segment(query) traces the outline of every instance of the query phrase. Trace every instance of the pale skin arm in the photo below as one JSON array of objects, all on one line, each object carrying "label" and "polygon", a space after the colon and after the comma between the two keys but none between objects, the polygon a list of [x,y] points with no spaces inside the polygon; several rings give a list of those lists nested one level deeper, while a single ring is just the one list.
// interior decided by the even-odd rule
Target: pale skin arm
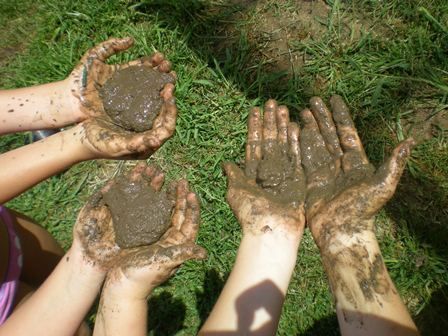
[{"label": "pale skin arm", "polygon": [[40,182],[70,167],[74,164],[82,161],[95,158],[92,152],[83,145],[82,141],[84,130],[81,126],[77,126],[65,131],[60,132],[42,140],[0,155],[0,203],[4,203],[30,188]]},{"label": "pale skin arm", "polygon": [[[172,216],[171,225],[167,232],[156,243],[152,245],[120,250],[119,259],[109,271],[102,292],[100,305],[95,323],[94,336],[100,336],[127,335],[131,329],[133,335],[147,335],[148,306],[147,300],[153,289],[171,277],[182,263],[190,259],[203,259],[206,255],[206,251],[194,243],[199,227],[199,202],[195,194],[189,190],[187,181],[182,180],[177,183],[176,192],[175,208]],[[138,164],[127,177],[130,183],[145,181],[148,188],[152,188],[156,192],[160,191],[164,182],[164,175],[158,167]]]},{"label": "pale skin arm", "polygon": [[283,304],[295,264],[299,241],[269,232],[260,237],[250,236],[243,237],[238,252],[235,264],[222,292],[210,315],[198,335],[275,335]]},{"label": "pale skin arm", "polygon": [[73,335],[80,325],[96,297],[104,280],[106,272],[95,267],[86,260],[75,243],[61,260],[54,271],[36,292],[24,303],[20,305],[0,328],[0,335],[16,335],[69,336]]},{"label": "pale skin arm", "polygon": [[301,117],[304,125],[301,134],[302,161],[307,179],[307,203],[306,212],[307,222],[316,243],[320,250],[322,259],[335,300],[340,329],[343,335],[418,335],[417,329],[399,295],[386,269],[375,234],[374,225],[374,216],[392,196],[405,166],[414,142],[410,138],[397,146],[388,160],[376,171],[369,162],[347,107],[340,96],[334,96],[330,99],[331,110],[327,108],[321,99],[316,97],[310,100],[310,109],[302,110]]},{"label": "pale skin arm", "polygon": [[[243,230],[243,236],[238,252],[236,262],[222,292],[209,317],[198,334],[206,336],[221,335],[274,335],[276,332],[285,296],[295,264],[297,252],[302,236],[305,222],[303,205],[305,185],[301,166],[298,140],[300,128],[294,123],[289,122],[289,113],[285,106],[277,106],[276,101],[270,100],[265,105],[263,121],[260,115],[260,110],[256,108],[250,112],[248,123],[248,137],[246,147],[246,156],[245,173],[233,164],[228,163],[224,165],[228,181],[227,199]],[[295,192],[285,196],[281,188],[277,197],[272,192],[262,188],[256,181],[262,160],[270,155],[272,148],[282,149],[294,168],[294,172],[289,184]]]},{"label": "pale skin arm", "polygon": [[36,130],[58,128],[81,121],[87,117],[81,113],[78,107],[79,103],[71,91],[71,83],[67,78],[66,80],[30,87],[7,90],[0,90],[0,135],[31,130]]}]

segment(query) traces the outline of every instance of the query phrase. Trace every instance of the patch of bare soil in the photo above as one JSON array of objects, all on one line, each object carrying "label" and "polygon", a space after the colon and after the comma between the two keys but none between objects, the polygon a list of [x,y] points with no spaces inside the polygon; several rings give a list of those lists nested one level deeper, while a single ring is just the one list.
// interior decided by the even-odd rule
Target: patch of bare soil
[{"label": "patch of bare soil", "polygon": [[[245,28],[248,33],[250,42],[259,47],[260,56],[271,63],[272,70],[283,71],[291,73],[301,68],[309,56],[297,45],[313,41],[317,41],[325,35],[337,32],[337,37],[341,45],[354,43],[360,39],[363,32],[371,32],[374,25],[376,33],[383,33],[383,28],[377,26],[371,19],[353,11],[343,8],[336,13],[332,13],[332,9],[324,0],[282,0],[278,1],[268,0],[253,1],[241,0],[233,0],[232,3],[241,7],[241,11],[235,14],[234,22],[241,21],[248,22]],[[224,28],[231,31],[230,35],[236,37],[239,29],[230,25]],[[318,78],[316,85],[324,85]]]},{"label": "patch of bare soil", "polygon": [[415,100],[410,102],[410,113],[400,119],[404,134],[407,137],[411,136],[419,143],[429,140],[442,132],[448,132],[448,106],[441,106],[432,101],[421,100],[416,97]]}]

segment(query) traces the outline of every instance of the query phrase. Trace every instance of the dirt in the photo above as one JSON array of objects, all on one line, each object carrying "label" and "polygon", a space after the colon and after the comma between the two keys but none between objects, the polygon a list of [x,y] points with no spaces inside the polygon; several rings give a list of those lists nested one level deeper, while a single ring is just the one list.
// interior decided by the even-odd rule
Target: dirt
[{"label": "dirt", "polygon": [[132,182],[125,178],[119,178],[104,195],[104,201],[111,211],[112,216],[116,242],[121,248],[128,248],[152,244],[160,238],[166,231],[170,224],[171,214],[174,204],[165,191],[156,192],[151,188],[147,186],[146,181]]},{"label": "dirt", "polygon": [[99,90],[104,106],[106,112],[115,123],[124,129],[137,132],[142,132],[151,129],[154,120],[160,112],[163,101],[160,96],[160,92],[165,84],[174,82],[173,78],[169,75],[155,70],[150,67],[143,65],[130,67],[117,71]]},{"label": "dirt", "polygon": [[[330,34],[337,34],[339,48],[346,48],[359,42],[364,32],[376,35],[389,33],[389,27],[383,26],[364,15],[362,9],[353,8],[343,3],[338,4],[341,8],[340,14],[334,14],[331,7],[323,0],[283,0],[279,1],[267,0],[250,1],[246,0],[232,0],[232,5],[240,8],[224,20],[229,23],[218,28],[216,35],[221,36],[216,47],[218,53],[238,46],[243,32],[247,32],[247,36],[251,50],[257,50],[252,58],[254,67],[267,66],[263,71],[284,72],[288,80],[298,74],[307,61],[311,61],[316,57],[307,52],[307,44],[317,42],[324,36]],[[320,95],[326,88],[327,84],[324,78],[317,75],[310,87],[304,88],[310,91],[310,95]]]},{"label": "dirt", "polygon": [[305,189],[303,176],[297,174],[297,172],[295,168],[296,164],[294,157],[290,155],[286,146],[282,146],[274,142],[265,145],[270,149],[265,151],[263,157],[257,167],[257,173],[256,177],[257,183],[277,201],[281,203],[287,203],[296,202],[304,199],[304,195]]},{"label": "dirt", "polygon": [[418,143],[422,143],[425,141],[437,136],[441,132],[448,132],[448,108],[439,109],[437,106],[431,106],[429,103],[425,106],[417,107],[412,115],[402,118],[401,121],[402,127],[406,137],[412,136],[416,141]]}]

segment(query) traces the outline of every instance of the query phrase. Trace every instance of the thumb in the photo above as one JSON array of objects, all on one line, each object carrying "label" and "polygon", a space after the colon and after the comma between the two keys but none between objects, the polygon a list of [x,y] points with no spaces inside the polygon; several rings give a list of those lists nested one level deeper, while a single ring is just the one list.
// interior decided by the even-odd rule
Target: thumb
[{"label": "thumb", "polygon": [[207,258],[207,251],[203,248],[193,243],[181,244],[183,245],[172,246],[165,249],[162,253],[170,260],[169,263],[172,268],[176,268],[185,262],[185,261],[193,259],[198,260],[202,260]]},{"label": "thumb", "polygon": [[237,180],[244,179],[245,179],[245,175],[243,171],[234,163],[230,162],[227,162],[223,163],[223,168],[228,179],[229,185]]},{"label": "thumb", "polygon": [[373,177],[372,183],[367,188],[368,195],[371,195],[369,202],[366,202],[366,211],[368,216],[375,214],[394,194],[397,186],[411,153],[411,149],[416,145],[415,141],[411,138],[410,138],[398,144],[388,159],[377,171]]}]

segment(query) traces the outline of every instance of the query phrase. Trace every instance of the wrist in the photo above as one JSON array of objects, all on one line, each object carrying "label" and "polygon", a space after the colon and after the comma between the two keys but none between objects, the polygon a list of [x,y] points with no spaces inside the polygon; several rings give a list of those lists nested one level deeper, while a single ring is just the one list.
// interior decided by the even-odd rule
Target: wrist
[{"label": "wrist", "polygon": [[81,286],[82,288],[97,287],[99,288],[103,282],[106,276],[107,272],[90,261],[86,258],[82,252],[81,248],[75,240],[72,245],[64,257],[63,261],[67,263],[69,266],[73,275],[72,279],[78,283],[77,287]]},{"label": "wrist", "polygon": [[71,123],[77,123],[86,119],[88,117],[82,112],[81,108],[81,104],[80,100],[78,96],[79,94],[75,88],[70,76],[67,78],[59,82],[66,106],[67,112],[70,117]]},{"label": "wrist", "polygon": [[60,132],[62,135],[68,139],[69,150],[65,151],[67,155],[68,159],[72,161],[71,164],[75,164],[84,161],[95,159],[97,158],[87,147],[85,144],[85,132],[84,128],[80,123],[71,128]]},{"label": "wrist", "polygon": [[291,239],[284,235],[274,234],[271,232],[262,236],[245,235],[242,240],[238,252],[238,258],[244,262],[247,262],[248,266],[254,271],[253,275],[261,277],[266,276],[270,277],[277,275],[281,278],[289,277],[292,273],[296,263],[298,248],[300,244],[300,240]]},{"label": "wrist", "polygon": [[[155,286],[149,285],[150,281],[145,281],[145,283],[137,283],[127,279],[123,279],[124,275],[120,275],[121,279],[115,279],[116,274],[109,273],[106,279],[103,289],[103,293],[104,297],[108,302],[113,303],[122,303],[126,305],[137,304],[143,302],[147,303],[147,299],[150,295]],[[146,288],[142,288],[143,285]]]}]

